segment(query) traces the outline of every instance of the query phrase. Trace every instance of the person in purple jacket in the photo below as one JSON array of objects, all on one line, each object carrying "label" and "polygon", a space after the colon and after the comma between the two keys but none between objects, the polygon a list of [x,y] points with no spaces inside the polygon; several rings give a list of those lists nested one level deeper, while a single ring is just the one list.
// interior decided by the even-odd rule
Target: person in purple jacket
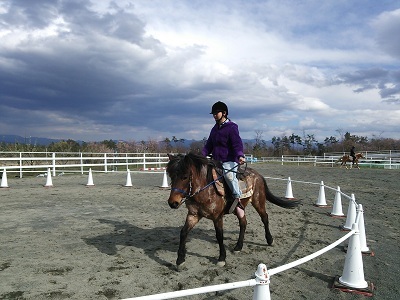
[{"label": "person in purple jacket", "polygon": [[231,190],[234,200],[228,212],[231,213],[236,209],[236,213],[239,218],[244,217],[244,209],[240,202],[241,193],[236,175],[238,164],[242,164],[245,163],[245,157],[243,151],[243,144],[239,132],[238,125],[230,120],[228,117],[228,107],[224,102],[218,101],[212,106],[211,113],[213,116],[216,123],[211,130],[209,137],[202,151],[202,155],[207,156],[211,154],[213,159],[223,162],[224,177]]}]

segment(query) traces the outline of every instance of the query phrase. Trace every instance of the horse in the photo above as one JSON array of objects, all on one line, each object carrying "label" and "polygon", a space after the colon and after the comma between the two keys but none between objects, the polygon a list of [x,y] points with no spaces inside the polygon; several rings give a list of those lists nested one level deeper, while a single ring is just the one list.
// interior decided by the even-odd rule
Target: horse
[{"label": "horse", "polygon": [[350,170],[352,167],[354,163],[359,170],[359,166],[358,163],[359,159],[363,158],[363,159],[365,158],[362,153],[357,153],[355,156],[356,158],[354,162],[353,163],[353,158],[346,154],[341,157],[337,162],[341,162],[340,168],[344,166],[344,167],[348,168],[347,166],[347,162],[351,162],[352,163],[350,167]]},{"label": "horse", "polygon": [[[223,220],[224,215],[229,213],[229,208],[233,201],[230,190],[223,178],[222,164],[191,152],[187,154],[169,155],[169,161],[166,168],[167,173],[171,179],[171,189],[168,201],[169,206],[173,209],[177,209],[185,203],[188,210],[185,223],[180,232],[180,241],[178,250],[176,264],[178,269],[185,263],[186,251],[186,241],[189,233],[202,218],[213,220],[217,240],[219,247],[219,257],[216,265],[224,267],[226,259],[226,250],[224,245]],[[246,181],[248,192],[241,197],[241,203],[244,209],[250,203],[258,213],[264,226],[265,232],[265,237],[268,245],[273,244],[273,238],[270,231],[268,215],[266,211],[266,200],[283,208],[294,208],[300,205],[300,200],[295,200],[283,199],[275,196],[271,193],[267,185],[265,178],[253,169],[246,167],[244,173],[238,169],[241,186]],[[238,240],[234,248],[234,252],[242,251],[244,238],[247,225],[246,215],[240,217],[234,212],[238,219],[240,228]],[[222,181],[224,189],[221,193],[217,184]]]}]

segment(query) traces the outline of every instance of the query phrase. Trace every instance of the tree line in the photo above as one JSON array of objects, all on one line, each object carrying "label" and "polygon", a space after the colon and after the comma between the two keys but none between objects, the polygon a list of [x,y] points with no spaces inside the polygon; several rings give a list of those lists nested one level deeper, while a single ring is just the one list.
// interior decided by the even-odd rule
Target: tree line
[{"label": "tree line", "polygon": [[[263,131],[255,130],[255,137],[253,140],[244,142],[244,149],[246,154],[251,154],[257,157],[263,157],[287,155],[322,155],[328,152],[348,152],[353,145],[356,147],[356,151],[400,150],[400,140],[375,136],[371,138],[364,136],[353,135],[349,132],[338,129],[339,138],[333,136],[327,137],[321,142],[317,141],[314,134],[309,134],[305,132],[301,135],[296,134],[277,136],[273,136],[269,143],[263,139]],[[152,140],[144,141],[123,141],[105,140],[98,142],[78,142],[70,139],[53,142],[47,146],[28,143],[12,143],[0,142],[0,151],[21,152],[80,152],[103,153],[184,153],[189,151],[200,152],[207,139],[192,142],[188,145],[184,139],[174,136],[171,138],[166,137],[163,141]]]}]

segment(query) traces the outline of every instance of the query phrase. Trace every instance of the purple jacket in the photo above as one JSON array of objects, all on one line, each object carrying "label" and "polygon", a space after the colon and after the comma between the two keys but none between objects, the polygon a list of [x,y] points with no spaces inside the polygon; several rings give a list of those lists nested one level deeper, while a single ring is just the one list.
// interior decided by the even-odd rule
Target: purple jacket
[{"label": "purple jacket", "polygon": [[212,128],[208,139],[202,151],[202,155],[206,156],[212,153],[213,159],[224,162],[231,161],[235,162],[239,162],[239,157],[244,156],[243,149],[243,144],[241,139],[239,135],[238,125],[230,120],[225,122],[221,127],[217,124]]}]

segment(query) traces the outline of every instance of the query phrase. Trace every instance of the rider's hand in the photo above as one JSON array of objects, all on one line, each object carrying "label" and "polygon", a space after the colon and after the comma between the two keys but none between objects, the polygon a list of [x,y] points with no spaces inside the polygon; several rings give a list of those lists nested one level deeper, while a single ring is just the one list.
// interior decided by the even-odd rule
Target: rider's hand
[{"label": "rider's hand", "polygon": [[239,160],[239,164],[241,165],[245,163],[246,161],[245,157],[240,157]]}]

